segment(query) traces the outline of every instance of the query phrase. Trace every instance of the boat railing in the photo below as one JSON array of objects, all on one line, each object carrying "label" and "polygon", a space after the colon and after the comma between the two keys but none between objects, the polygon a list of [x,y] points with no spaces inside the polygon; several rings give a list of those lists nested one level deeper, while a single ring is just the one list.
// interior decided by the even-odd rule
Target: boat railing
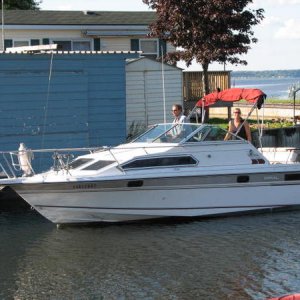
[{"label": "boat railing", "polygon": [[[78,148],[43,149],[32,150],[27,148],[11,151],[0,151],[0,178],[6,178],[29,177],[39,172],[49,170],[51,169],[55,171],[65,170],[69,174],[72,168],[71,163],[75,157],[84,154],[93,153],[103,151],[108,151],[114,161],[121,167],[123,160],[118,156],[120,149],[130,151],[138,148],[132,144],[128,144],[121,147],[121,148],[113,146]],[[150,145],[138,147],[145,155],[152,153],[151,149],[166,148],[179,148],[184,146],[179,144],[165,145],[157,145]]]},{"label": "boat railing", "polygon": [[[35,174],[35,170],[42,171],[38,169],[51,168],[57,171],[63,169],[68,171],[71,160],[75,157],[74,153],[78,154],[81,153],[90,153],[104,149],[99,147],[90,147],[88,148],[72,148],[50,149],[39,149],[35,150],[27,149],[22,149],[11,151],[0,151],[0,176],[8,178],[14,178],[22,176],[31,176]],[[41,162],[46,159],[51,162],[51,157],[54,164],[45,166]],[[34,167],[33,162],[34,157],[36,162]]]}]

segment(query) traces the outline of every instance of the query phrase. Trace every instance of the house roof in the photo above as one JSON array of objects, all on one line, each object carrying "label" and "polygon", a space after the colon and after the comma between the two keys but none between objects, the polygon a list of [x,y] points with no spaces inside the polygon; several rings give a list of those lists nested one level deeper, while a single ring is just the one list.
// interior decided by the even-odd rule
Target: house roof
[{"label": "house roof", "polygon": [[35,10],[7,10],[4,12],[5,20],[5,25],[150,25],[155,19],[156,15],[154,11],[92,11],[57,11]]},{"label": "house roof", "polygon": [[[126,65],[135,64],[143,64],[143,70],[148,70],[146,71],[153,70],[161,70],[161,64],[163,64],[159,61],[148,57],[143,57],[142,55],[142,57],[126,59]],[[177,65],[172,65],[168,63],[164,63],[164,66],[168,69],[174,69],[183,70],[182,68],[175,66]]]}]

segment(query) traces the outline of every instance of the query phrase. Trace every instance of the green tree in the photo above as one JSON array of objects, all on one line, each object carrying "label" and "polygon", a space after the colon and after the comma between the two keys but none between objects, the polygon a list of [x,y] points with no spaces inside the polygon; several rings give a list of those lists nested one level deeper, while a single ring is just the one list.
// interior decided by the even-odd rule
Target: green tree
[{"label": "green tree", "polygon": [[[39,10],[39,4],[43,1],[41,0],[4,0],[3,3],[4,9],[9,10],[17,9],[22,10]],[[2,1],[0,4],[0,9],[2,9]]]},{"label": "green tree", "polygon": [[239,55],[247,53],[250,48],[251,43],[257,42],[251,27],[260,23],[263,19],[264,9],[247,9],[248,4],[252,3],[252,0],[148,0],[143,0],[143,2],[156,11],[157,17],[156,21],[150,26],[151,31],[150,35],[158,37],[165,40],[174,46],[183,50],[170,53],[166,55],[166,59],[171,62],[175,62],[181,60],[185,61],[188,67],[194,60],[202,66],[204,77],[204,91],[207,95],[210,91],[208,80],[208,66],[213,62],[218,62],[224,64],[228,62],[235,65],[240,64],[247,65],[246,60],[239,59]]}]

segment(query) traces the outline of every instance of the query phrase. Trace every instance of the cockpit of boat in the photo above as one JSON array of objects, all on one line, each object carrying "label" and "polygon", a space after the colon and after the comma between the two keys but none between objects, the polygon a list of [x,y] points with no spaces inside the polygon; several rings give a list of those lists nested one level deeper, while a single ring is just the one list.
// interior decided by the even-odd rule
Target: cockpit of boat
[{"label": "cockpit of boat", "polygon": [[[157,124],[150,127],[145,132],[129,143],[115,147],[103,149],[99,152],[100,156],[96,156],[92,155],[83,157],[79,157],[69,164],[69,169],[79,169],[82,171],[103,171],[117,163],[119,170],[123,171],[143,168],[185,166],[196,166],[199,162],[194,156],[196,149],[185,152],[178,152],[182,145],[196,145],[203,142],[224,142],[225,138],[229,134],[226,130],[214,125],[205,124],[183,123],[179,124],[166,123],[162,124]],[[241,138],[231,135],[228,140],[242,140]],[[234,156],[234,150],[231,155]]]}]

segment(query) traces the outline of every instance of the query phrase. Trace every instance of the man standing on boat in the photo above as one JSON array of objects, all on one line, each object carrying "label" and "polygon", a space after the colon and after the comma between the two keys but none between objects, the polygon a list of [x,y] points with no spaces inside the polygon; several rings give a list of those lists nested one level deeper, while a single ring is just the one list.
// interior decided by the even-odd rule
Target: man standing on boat
[{"label": "man standing on boat", "polygon": [[172,113],[174,117],[174,119],[172,123],[175,125],[172,129],[171,132],[172,141],[175,141],[181,139],[185,132],[185,129],[183,125],[181,125],[179,124],[187,123],[187,117],[183,114],[182,110],[183,110],[181,105],[179,104],[174,104],[172,107]]},{"label": "man standing on boat", "polygon": [[172,113],[174,117],[173,124],[187,123],[185,122],[187,122],[187,118],[186,117],[183,113],[182,110],[182,106],[179,104],[174,104],[172,107]]}]

